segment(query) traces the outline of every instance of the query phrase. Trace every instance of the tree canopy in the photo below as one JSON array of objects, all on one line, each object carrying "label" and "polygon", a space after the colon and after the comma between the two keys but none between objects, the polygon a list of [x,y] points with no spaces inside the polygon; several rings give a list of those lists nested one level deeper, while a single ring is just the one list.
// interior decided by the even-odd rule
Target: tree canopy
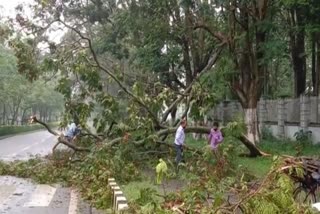
[{"label": "tree canopy", "polygon": [[[195,121],[200,120],[209,113],[212,106],[228,97],[238,99],[244,110],[244,120],[247,126],[246,137],[248,141],[254,144],[260,140],[258,124],[257,103],[262,96],[269,97],[298,96],[305,93],[308,83],[312,83],[312,94],[318,94],[319,76],[317,46],[318,42],[317,35],[318,4],[314,2],[297,1],[251,0],[228,1],[210,0],[206,1],[192,0],[157,0],[109,1],[95,0],[85,2],[75,0],[71,1],[37,1],[31,6],[32,16],[25,15],[23,7],[19,7],[15,22],[22,29],[23,35],[29,35],[28,40],[21,36],[11,40],[11,46],[17,58],[18,71],[26,76],[30,81],[34,81],[40,76],[48,76],[53,75],[58,82],[57,90],[64,95],[66,111],[65,120],[77,119],[83,124],[94,115],[94,125],[101,135],[109,132],[110,124],[117,122],[115,133],[124,135],[127,131],[134,132],[136,140],[163,130],[170,130],[170,126],[177,124],[176,115],[191,118]],[[60,40],[49,40],[50,32],[63,29]],[[173,118],[170,124],[167,118]]]}]

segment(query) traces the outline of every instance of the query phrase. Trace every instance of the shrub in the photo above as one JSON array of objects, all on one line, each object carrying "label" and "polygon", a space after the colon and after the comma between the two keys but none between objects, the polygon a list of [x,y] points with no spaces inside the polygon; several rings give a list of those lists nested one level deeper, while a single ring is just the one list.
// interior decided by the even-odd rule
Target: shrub
[{"label": "shrub", "polygon": [[[11,135],[26,132],[38,130],[43,129],[45,128],[43,126],[39,124],[34,124],[36,125],[30,125],[16,126],[18,125],[10,126],[0,126],[0,136]],[[50,123],[49,125],[53,126],[57,126],[57,123]]]}]

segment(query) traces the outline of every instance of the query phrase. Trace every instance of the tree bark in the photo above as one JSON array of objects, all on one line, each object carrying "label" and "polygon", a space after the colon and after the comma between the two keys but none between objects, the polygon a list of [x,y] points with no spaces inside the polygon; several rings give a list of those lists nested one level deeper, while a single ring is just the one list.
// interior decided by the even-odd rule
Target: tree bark
[{"label": "tree bark", "polygon": [[[239,139],[246,147],[249,151],[249,156],[251,157],[264,156],[265,156],[269,155],[263,152],[250,140],[248,138],[245,134],[242,134],[239,138]],[[210,127],[197,126],[191,127],[193,126],[189,126],[185,128],[185,133],[194,133],[205,134],[209,134],[209,133],[211,129]],[[170,134],[174,134],[176,132],[176,128],[170,128],[162,130],[158,132],[157,133],[157,134],[159,137]]]},{"label": "tree bark", "polygon": [[52,122],[52,110],[50,109],[47,111],[49,112],[48,115],[48,122]]},{"label": "tree bark", "polygon": [[32,107],[26,107],[28,108],[24,108],[22,112],[21,121],[21,125],[24,125],[25,124],[27,120],[26,119],[26,114],[27,110],[28,110]]},{"label": "tree bark", "polygon": [[249,141],[253,142],[254,145],[257,142],[259,142],[259,128],[257,114],[257,109],[256,107],[254,108],[248,108],[244,109],[244,121],[246,125],[247,129],[247,131],[246,135]]},{"label": "tree bark", "polygon": [[18,100],[15,106],[14,102],[13,105],[13,109],[12,107],[13,111],[11,125],[14,125],[17,120],[18,115],[21,102],[22,102],[22,98],[18,98]]},{"label": "tree bark", "polygon": [[[263,87],[266,83],[267,79],[265,79],[268,74],[267,63],[265,62],[265,49],[264,47],[267,40],[267,30],[255,27],[270,19],[268,15],[269,6],[267,1],[261,0],[258,4],[252,5],[244,3],[243,7],[239,7],[238,11],[233,10],[229,11],[230,26],[230,30],[231,39],[229,43],[229,51],[233,60],[235,68],[238,72],[238,75],[233,77],[231,84],[231,88],[241,103],[242,107],[244,110],[244,118],[247,128],[246,139],[254,145],[259,141],[260,137],[257,113],[257,104],[262,92]],[[243,35],[243,40],[238,40],[236,35]],[[232,3],[234,7],[238,7],[236,1]],[[253,11],[253,13],[247,12],[249,11]]]},{"label": "tree bark", "polygon": [[312,80],[313,92],[313,96],[318,96],[318,93],[316,89],[317,86],[316,85],[318,84],[316,72],[316,46],[315,33],[312,33],[311,38],[311,46],[312,62],[312,68],[311,66],[312,74]]},{"label": "tree bark", "polygon": [[2,115],[3,113],[3,119],[2,124],[5,125],[6,125],[6,105],[4,102],[3,106],[3,110]]},{"label": "tree bark", "polygon": [[320,82],[319,84],[320,78],[320,39],[318,39],[318,41],[316,43],[316,51],[315,56],[316,54],[315,73],[315,79],[316,77],[314,89],[316,96],[319,96],[319,86]]},{"label": "tree bark", "polygon": [[174,107],[171,112],[170,114],[171,116],[171,124],[173,125],[175,123],[176,119],[177,107]]},{"label": "tree bark", "polygon": [[297,32],[292,32],[291,31],[290,36],[291,56],[292,58],[294,77],[294,87],[295,97],[298,97],[305,92],[306,86],[306,68],[305,45],[305,30],[303,26],[303,16],[301,8],[296,8],[291,10],[291,18],[292,24],[291,22],[292,27],[297,28],[298,28]]}]

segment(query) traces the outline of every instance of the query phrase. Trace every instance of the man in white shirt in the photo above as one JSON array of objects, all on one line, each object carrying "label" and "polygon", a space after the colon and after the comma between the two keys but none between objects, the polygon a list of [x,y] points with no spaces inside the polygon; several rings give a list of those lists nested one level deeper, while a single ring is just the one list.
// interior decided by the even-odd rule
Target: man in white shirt
[{"label": "man in white shirt", "polygon": [[174,145],[176,149],[176,153],[177,153],[175,161],[178,166],[182,159],[183,148],[185,139],[185,134],[184,129],[186,128],[187,124],[187,123],[186,119],[182,119],[182,122],[181,120],[180,125],[176,132],[175,138]]}]

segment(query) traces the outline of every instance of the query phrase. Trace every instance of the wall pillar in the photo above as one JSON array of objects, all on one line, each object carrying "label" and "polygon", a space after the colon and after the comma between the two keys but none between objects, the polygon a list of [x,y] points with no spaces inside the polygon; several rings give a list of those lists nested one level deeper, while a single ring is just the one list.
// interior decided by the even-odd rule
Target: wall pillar
[{"label": "wall pillar", "polygon": [[300,129],[302,129],[304,131],[308,131],[308,129],[310,121],[310,98],[307,96],[301,96],[300,99]]},{"label": "wall pillar", "polygon": [[285,103],[284,99],[279,99],[278,102],[278,118],[277,116],[278,120],[278,135],[280,138],[284,138],[285,136],[285,120],[286,116],[285,111]]},{"label": "wall pillar", "polygon": [[261,127],[264,127],[265,125],[266,120],[267,122],[267,110],[266,105],[267,101],[263,98],[259,101],[258,106],[258,110],[259,110],[258,115],[259,125],[260,123]]},{"label": "wall pillar", "polygon": [[222,101],[219,105],[219,119],[221,122],[221,124],[224,124],[224,104]]},{"label": "wall pillar", "polygon": [[239,116],[237,115],[239,111],[238,108],[237,101],[233,101],[229,104],[231,105],[231,113],[232,115],[231,116],[232,120],[236,119],[236,116]]}]

